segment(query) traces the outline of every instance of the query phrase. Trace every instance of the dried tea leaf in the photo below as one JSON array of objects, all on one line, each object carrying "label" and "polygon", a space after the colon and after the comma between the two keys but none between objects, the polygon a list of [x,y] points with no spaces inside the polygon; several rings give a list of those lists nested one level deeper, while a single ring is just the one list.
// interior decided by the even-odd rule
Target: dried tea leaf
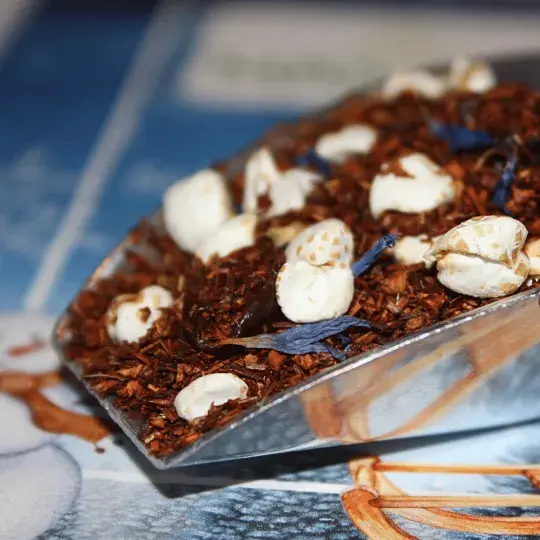
[{"label": "dried tea leaf", "polygon": [[430,120],[429,125],[430,129],[435,136],[446,141],[449,145],[452,152],[456,152],[486,148],[494,145],[494,139],[490,134],[484,131],[473,131],[463,126],[452,124],[445,124]]},{"label": "dried tea leaf", "polygon": [[343,354],[321,341],[331,336],[336,335],[351,327],[361,327],[370,328],[370,324],[366,321],[352,316],[345,315],[338,318],[296,326],[277,334],[263,334],[251,337],[226,339],[219,342],[215,346],[237,345],[247,348],[270,349],[289,354],[300,354],[328,352],[335,358],[341,360],[345,358]]},{"label": "dried tea leaf", "polygon": [[319,172],[327,179],[332,176],[332,171],[330,162],[322,157],[312,148],[305,154],[300,156],[297,156],[295,160],[296,164],[302,167],[313,167]]},{"label": "dried tea leaf", "polygon": [[374,247],[369,250],[357,261],[353,262],[351,269],[355,277],[362,275],[368,271],[379,258],[386,249],[394,245],[398,237],[396,234],[388,234],[377,241]]}]

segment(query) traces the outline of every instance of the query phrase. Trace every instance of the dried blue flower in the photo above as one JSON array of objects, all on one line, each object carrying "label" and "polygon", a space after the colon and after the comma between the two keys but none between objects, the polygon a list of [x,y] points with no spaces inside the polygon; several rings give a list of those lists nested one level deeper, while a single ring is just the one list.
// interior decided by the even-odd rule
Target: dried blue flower
[{"label": "dried blue flower", "polygon": [[492,197],[492,202],[507,214],[511,214],[506,207],[506,204],[511,195],[512,187],[515,181],[517,164],[518,160],[517,153],[517,146],[514,150],[513,155],[507,160],[500,177],[495,187]]},{"label": "dried blue flower", "polygon": [[312,147],[306,154],[300,156],[296,156],[295,161],[296,164],[302,167],[312,167],[322,174],[327,179],[331,177],[332,175],[331,165],[329,161],[320,156]]},{"label": "dried blue flower", "polygon": [[332,319],[313,323],[305,324],[290,328],[280,333],[272,334],[262,334],[257,336],[242,338],[229,338],[218,342],[216,346],[235,345],[247,348],[270,349],[289,354],[302,354],[328,352],[336,359],[343,360],[345,355],[322,341],[330,336],[337,335],[351,327],[370,327],[369,322],[352,316],[346,315]]},{"label": "dried blue flower", "polygon": [[429,128],[435,136],[441,139],[446,140],[449,145],[452,152],[472,150],[493,146],[495,142],[492,136],[488,133],[484,131],[473,131],[463,126],[450,124],[445,124],[428,119]]},{"label": "dried blue flower", "polygon": [[395,234],[388,234],[377,241],[374,247],[369,250],[357,261],[353,262],[351,269],[355,277],[362,275],[368,271],[388,247],[392,247],[397,240],[398,236]]}]

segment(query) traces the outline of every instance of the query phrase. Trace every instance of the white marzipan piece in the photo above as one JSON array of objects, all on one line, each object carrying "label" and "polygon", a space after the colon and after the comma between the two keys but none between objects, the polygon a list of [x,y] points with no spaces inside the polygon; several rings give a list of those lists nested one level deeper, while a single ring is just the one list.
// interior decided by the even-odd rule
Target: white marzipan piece
[{"label": "white marzipan piece", "polygon": [[303,208],[307,196],[315,184],[322,180],[321,176],[314,172],[299,168],[293,168],[283,172],[279,171],[272,155],[268,148],[262,147],[250,156],[246,164],[244,178],[244,187],[243,208],[246,213],[258,213],[257,201],[260,196],[268,194],[272,204],[267,214],[271,216],[281,215],[289,211]]},{"label": "white marzipan piece", "polygon": [[448,84],[449,88],[478,93],[484,93],[496,86],[497,82],[495,74],[490,65],[484,62],[474,61],[467,58],[456,58],[451,65],[448,77]]},{"label": "white marzipan piece", "polygon": [[313,266],[303,260],[290,263],[286,263],[281,269],[276,280],[276,292],[277,300],[285,316],[292,321],[302,323],[314,322],[334,318],[344,314],[348,309],[354,294],[354,277],[350,268],[345,268],[322,266]]},{"label": "white marzipan piece", "polygon": [[231,198],[225,180],[221,174],[211,169],[205,169],[189,177],[174,183],[166,192],[163,199],[163,213],[166,230],[180,247],[189,252],[195,252],[200,243],[227,221],[234,215]]},{"label": "white marzipan piece", "polygon": [[[152,285],[143,289],[137,294],[120,295],[112,301],[106,315],[107,331],[112,340],[119,342],[124,341],[135,342],[146,335],[148,331],[162,315],[160,308],[170,307],[173,303],[173,298],[170,292],[158,285]],[[144,310],[150,309],[150,315],[146,318]]]},{"label": "white marzipan piece", "polygon": [[206,264],[214,254],[223,257],[239,249],[253,245],[255,236],[254,234],[257,218],[254,214],[241,214],[222,224],[224,225],[205,240],[197,251],[197,256]]},{"label": "white marzipan piece", "polygon": [[346,160],[350,155],[357,154],[366,154],[370,152],[376,142],[377,136],[377,132],[373,127],[363,124],[355,124],[346,126],[339,131],[322,135],[318,140],[315,146],[316,153],[325,159],[333,162],[340,163]]},{"label": "white marzipan piece", "polygon": [[400,263],[406,265],[412,265],[420,263],[424,263],[427,269],[433,265],[433,261],[426,260],[424,256],[434,243],[439,237],[430,238],[425,235],[421,235],[419,236],[401,236],[396,242],[393,249],[394,258]]},{"label": "white marzipan piece", "polygon": [[431,99],[439,98],[445,93],[446,85],[444,78],[437,76],[425,71],[412,71],[408,72],[397,72],[393,74],[387,79],[382,88],[382,96],[388,99],[393,99],[405,92],[409,91],[424,97]]},{"label": "white marzipan piece", "polygon": [[528,256],[522,251],[527,235],[527,230],[523,224],[512,218],[505,216],[481,216],[465,221],[441,236],[425,256],[429,261],[437,261],[438,279],[443,285],[459,293],[481,298],[493,298],[505,296],[514,293],[523,283],[528,276],[530,264]]},{"label": "white marzipan piece", "polygon": [[530,266],[529,275],[535,278],[540,277],[540,238],[526,243],[524,250],[529,258],[530,262]]},{"label": "white marzipan piece", "polygon": [[206,416],[213,405],[218,406],[226,403],[231,400],[242,399],[246,399],[248,392],[248,387],[246,383],[236,375],[229,373],[216,373],[202,376],[192,382],[178,393],[174,401],[174,406],[179,417],[185,420],[190,421]]},{"label": "white marzipan piece", "polygon": [[244,185],[243,208],[244,212],[251,213],[256,213],[258,209],[257,204],[258,197],[268,193],[270,186],[280,178],[281,174],[277,166],[269,149],[264,146],[252,154],[246,163],[244,175]]},{"label": "white marzipan piece", "polygon": [[389,167],[383,167],[381,171],[374,179],[371,187],[369,203],[372,215],[377,218],[386,211],[391,210],[407,213],[418,213],[430,211],[445,203],[452,201],[456,195],[456,187],[454,179],[425,155],[418,153],[414,153],[398,159],[399,164],[410,177],[399,176],[391,172],[385,172]]}]

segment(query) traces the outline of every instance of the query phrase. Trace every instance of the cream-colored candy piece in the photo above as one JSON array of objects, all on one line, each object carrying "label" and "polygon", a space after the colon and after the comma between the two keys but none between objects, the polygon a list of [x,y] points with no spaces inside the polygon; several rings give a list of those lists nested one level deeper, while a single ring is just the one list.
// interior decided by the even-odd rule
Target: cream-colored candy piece
[{"label": "cream-colored candy piece", "polygon": [[322,180],[321,176],[311,171],[299,168],[293,168],[283,172],[279,171],[271,153],[267,148],[263,147],[254,153],[247,162],[245,171],[243,207],[245,212],[254,213],[258,212],[257,200],[260,196],[268,194],[272,204],[268,212],[269,217],[283,214],[291,210],[300,209],[305,205],[306,196],[311,190],[314,184]]},{"label": "cream-colored candy piece", "polygon": [[410,72],[399,72],[395,73],[388,78],[382,88],[382,96],[388,99],[392,99],[405,92],[409,91],[424,97],[431,99],[435,99],[440,97],[445,93],[446,85],[443,78],[424,71],[414,71]]},{"label": "cream-colored candy piece", "polygon": [[179,417],[185,420],[190,421],[206,416],[213,405],[221,405],[226,403],[231,400],[242,399],[246,399],[248,392],[248,386],[242,379],[235,375],[230,373],[216,373],[202,376],[196,379],[178,393],[174,401],[174,406]]},{"label": "cream-colored candy piece", "polygon": [[270,185],[269,192],[269,196],[272,204],[266,215],[270,217],[281,215],[293,210],[297,210],[303,208],[305,204],[306,193],[302,184],[293,180],[287,179],[285,175]]},{"label": "cream-colored candy piece", "polygon": [[[162,315],[160,308],[170,307],[173,303],[173,298],[170,292],[158,285],[152,285],[143,289],[137,294],[131,294],[121,295],[115,298],[108,309],[106,317],[108,335],[115,341],[135,342],[144,336],[153,325]],[[149,317],[146,312],[147,308],[150,312]]]},{"label": "cream-colored candy piece", "polygon": [[163,201],[163,213],[165,226],[168,232],[178,245],[183,249],[190,252],[195,252],[200,243],[234,215],[231,198],[224,178],[221,174],[211,169],[206,169],[175,183],[166,191]]},{"label": "cream-colored candy piece", "polygon": [[223,257],[236,250],[253,245],[254,241],[254,234],[257,218],[254,214],[240,214],[227,222],[219,229],[205,240],[197,251],[197,255],[203,262],[207,263],[214,254]]},{"label": "cream-colored candy piece", "polygon": [[299,168],[293,168],[286,171],[282,174],[282,178],[288,182],[292,182],[299,186],[302,191],[305,195],[309,194],[312,189],[315,185],[323,180],[322,176],[310,170]]},{"label": "cream-colored candy piece", "polygon": [[258,211],[257,201],[259,197],[268,193],[270,186],[282,176],[269,149],[264,146],[252,154],[246,163],[244,177],[244,185],[243,208],[244,212],[253,213]]},{"label": "cream-colored candy piece", "polygon": [[449,252],[459,253],[467,255],[476,255],[482,258],[510,266],[516,262],[526,240],[528,232],[525,226],[520,222],[510,217],[504,216],[480,216],[468,220],[460,224],[441,236],[426,256],[430,260],[438,260]]},{"label": "cream-colored candy piece", "polygon": [[437,278],[444,285],[455,292],[479,298],[494,298],[506,296],[515,292],[523,283],[527,277],[529,266],[529,259],[524,253],[520,252],[514,265],[510,266],[475,256],[458,253],[449,253],[437,262]]},{"label": "cream-colored candy piece", "polygon": [[326,265],[348,267],[352,264],[354,239],[349,227],[342,221],[337,219],[328,219],[306,228],[291,241],[286,250],[286,260],[291,263],[302,260],[316,266]]},{"label": "cream-colored candy piece", "polygon": [[292,321],[302,323],[313,322],[335,318],[347,312],[354,294],[354,277],[349,267],[345,268],[322,266],[314,266],[304,261],[287,262],[281,269],[276,280],[276,294],[278,302],[285,316]]},{"label": "cream-colored candy piece", "polygon": [[457,292],[481,298],[492,298],[505,296],[514,292],[520,287],[527,277],[530,265],[528,256],[522,251],[527,235],[527,230],[523,224],[512,218],[505,216],[481,216],[465,221],[441,236],[424,257],[429,260],[437,261],[438,279],[444,285]]},{"label": "cream-colored candy piece", "polygon": [[424,258],[425,255],[432,245],[439,237],[433,238],[429,238],[425,235],[418,236],[401,236],[396,242],[393,249],[394,258],[400,263],[406,265],[412,265],[420,263],[424,263],[427,269],[433,265],[433,261],[429,261]]},{"label": "cream-colored candy piece", "polygon": [[448,87],[478,93],[484,93],[496,86],[497,83],[495,73],[488,63],[475,61],[465,58],[457,58],[452,62],[448,78]]},{"label": "cream-colored candy piece", "polygon": [[454,179],[424,154],[414,153],[409,155],[399,158],[399,164],[410,177],[399,176],[391,172],[384,172],[388,167],[383,167],[378,175],[374,179],[371,187],[369,203],[372,215],[377,218],[387,210],[392,210],[407,213],[418,213],[430,211],[445,203],[452,201],[456,195],[456,187]]},{"label": "cream-colored candy piece", "polygon": [[377,133],[375,129],[370,126],[361,124],[346,126],[339,131],[322,135],[317,142],[315,146],[316,153],[327,160],[338,163],[345,161],[350,155],[357,154],[365,154],[371,151],[377,138]]},{"label": "cream-colored candy piece", "polygon": [[526,243],[524,250],[530,261],[530,265],[529,276],[536,278],[540,277],[540,238]]}]

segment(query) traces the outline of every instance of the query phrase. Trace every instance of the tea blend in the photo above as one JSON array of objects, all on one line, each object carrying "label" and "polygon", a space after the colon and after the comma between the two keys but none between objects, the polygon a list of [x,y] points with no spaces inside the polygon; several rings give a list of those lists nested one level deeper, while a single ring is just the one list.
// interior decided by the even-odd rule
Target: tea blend
[{"label": "tea blend", "polygon": [[[89,383],[100,395],[112,397],[116,406],[143,423],[139,437],[155,456],[165,456],[197,441],[206,431],[225,425],[241,411],[344,360],[511,294],[537,286],[538,259],[526,257],[528,247],[540,237],[540,93],[518,84],[498,85],[481,92],[466,85],[449,87],[441,97],[425,97],[422,87],[412,85],[391,98],[382,94],[352,95],[331,110],[269,134],[255,149],[243,171],[228,177],[228,164],[219,164],[210,172],[183,181],[179,202],[167,205],[166,228],[143,220],[128,236],[132,247],[123,268],[81,292],[69,308],[63,339],[64,355],[81,366]],[[181,419],[174,405],[176,395],[200,377],[216,373],[232,374],[244,382],[248,391],[219,405],[210,403],[205,414],[191,421]],[[215,240],[224,223],[202,239],[208,256],[206,264],[182,239],[199,233],[197,221],[234,218],[231,208],[251,208],[257,219],[232,228],[229,236]],[[323,158],[314,151],[321,136],[334,133]],[[114,326],[123,323],[135,337],[130,341],[119,340]],[[153,285],[171,296],[153,301],[144,290]],[[368,130],[341,130],[350,125],[368,126]],[[294,238],[297,249],[286,250]],[[325,222],[323,228],[307,228]]]}]

